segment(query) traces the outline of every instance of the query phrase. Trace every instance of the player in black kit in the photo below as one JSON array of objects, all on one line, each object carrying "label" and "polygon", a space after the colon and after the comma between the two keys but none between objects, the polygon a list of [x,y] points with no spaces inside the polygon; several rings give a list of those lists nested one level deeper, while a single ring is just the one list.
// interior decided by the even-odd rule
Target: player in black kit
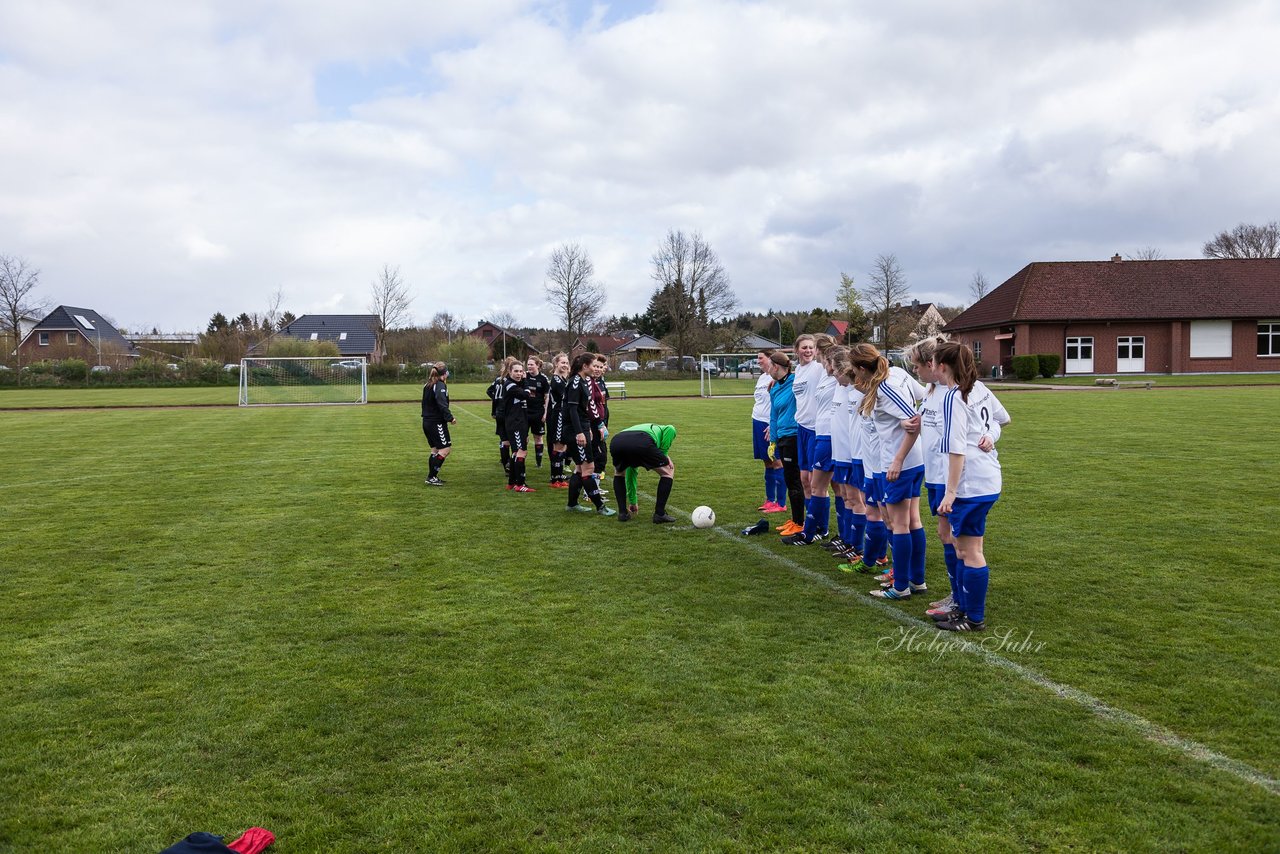
[{"label": "player in black kit", "polygon": [[593,433],[592,400],[592,367],[596,356],[591,353],[583,353],[573,360],[572,374],[566,395],[565,406],[570,425],[570,437],[573,443],[568,447],[576,470],[570,477],[567,509],[590,513],[590,509],[577,504],[580,495],[584,490],[599,514],[607,516],[615,515],[615,510],[605,507],[598,485],[593,477],[594,465],[592,450]]},{"label": "player in black kit", "polygon": [[536,491],[525,483],[525,463],[529,433],[529,411],[532,395],[525,383],[526,376],[523,362],[515,361],[509,368],[506,382],[502,392],[504,408],[504,426],[506,438],[511,448],[512,458],[510,462],[507,490],[523,493]]},{"label": "player in black kit", "polygon": [[505,429],[505,412],[502,398],[507,379],[507,375],[510,364],[516,361],[513,357],[507,357],[499,369],[498,375],[486,390],[486,394],[491,400],[491,416],[495,422],[495,432],[499,439],[500,458],[505,472],[510,474],[510,448]]},{"label": "player in black kit", "polygon": [[545,421],[547,400],[550,384],[548,377],[540,371],[543,365],[542,359],[532,355],[527,358],[524,386],[530,390],[529,411],[529,426],[533,439],[537,467],[542,467],[544,452],[544,435],[546,431]]},{"label": "player in black kit", "polygon": [[552,359],[553,369],[547,403],[546,429],[551,447],[551,466],[550,489],[568,489],[568,477],[563,473],[568,444],[571,440],[565,402],[570,376],[570,360],[566,354],[560,352]]},{"label": "player in black kit", "polygon": [[430,485],[439,486],[445,483],[437,476],[451,450],[451,439],[448,426],[457,423],[450,410],[447,387],[448,369],[444,362],[436,362],[431,366],[427,383],[423,387],[422,406],[423,429],[432,450],[429,462],[429,475],[425,482]]}]

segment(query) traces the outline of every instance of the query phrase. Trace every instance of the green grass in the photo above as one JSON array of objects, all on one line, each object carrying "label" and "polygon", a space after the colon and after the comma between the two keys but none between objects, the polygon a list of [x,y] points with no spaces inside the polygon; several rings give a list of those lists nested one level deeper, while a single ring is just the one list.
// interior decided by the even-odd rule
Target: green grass
[{"label": "green grass", "polygon": [[[1038,377],[1030,382],[1031,385],[1063,385],[1094,386],[1097,379],[1113,379],[1119,382],[1150,381],[1159,387],[1249,386],[1268,385],[1280,385],[1280,372],[1252,374],[1241,373],[1168,375],[1169,374],[1124,374],[1056,377],[1048,378]],[[999,382],[1018,382],[1007,378]]]},{"label": "green grass", "polygon": [[[614,403],[614,427],[652,419],[677,423],[675,506],[713,505],[720,533],[565,514],[560,492],[503,493],[486,403],[462,404],[444,490],[424,487],[425,449],[416,406],[0,412],[7,463],[0,480],[6,508],[0,539],[0,803],[0,851],[156,851],[198,828],[233,835],[253,823],[275,831],[278,851],[529,850],[1274,850],[1280,846],[1280,798],[962,652],[890,650],[901,625],[857,595],[871,585],[835,571],[825,552],[741,540],[733,531],[757,519],[760,473],[749,460],[749,400],[632,400]],[[988,623],[1043,644],[1005,657],[1274,776],[1280,776],[1280,677],[1271,603],[1280,580],[1273,527],[1280,470],[1272,448],[1280,389],[1005,396],[1014,421],[1000,443],[1007,490],[991,516],[987,552],[993,568]],[[945,588],[937,548],[930,548],[931,584]],[[927,605],[915,599],[891,608],[918,616]]]}]

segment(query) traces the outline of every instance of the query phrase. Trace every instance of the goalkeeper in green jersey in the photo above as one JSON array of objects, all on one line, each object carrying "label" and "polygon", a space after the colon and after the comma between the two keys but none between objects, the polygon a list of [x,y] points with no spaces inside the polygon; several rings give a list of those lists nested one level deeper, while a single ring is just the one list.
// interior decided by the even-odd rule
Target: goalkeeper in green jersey
[{"label": "goalkeeper in green jersey", "polygon": [[673,485],[674,465],[668,454],[676,436],[676,428],[672,426],[646,423],[627,428],[614,434],[610,444],[610,451],[615,469],[614,480],[614,491],[619,507],[618,518],[620,522],[629,521],[638,511],[636,481],[638,467],[658,472],[660,478],[657,489],[653,523],[658,524],[674,522],[675,518],[666,514],[666,505]]}]

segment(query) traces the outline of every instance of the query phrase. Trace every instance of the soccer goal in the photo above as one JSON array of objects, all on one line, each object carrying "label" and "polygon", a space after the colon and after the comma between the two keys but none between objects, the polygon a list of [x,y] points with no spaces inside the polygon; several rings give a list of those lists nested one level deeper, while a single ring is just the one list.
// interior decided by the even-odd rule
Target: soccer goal
[{"label": "soccer goal", "polygon": [[244,358],[240,366],[240,406],[271,405],[311,405],[362,404],[367,402],[367,364],[364,358],[308,357],[281,357],[277,358]]},{"label": "soccer goal", "polygon": [[710,353],[699,355],[699,372],[700,396],[705,397],[752,395],[760,373],[757,363],[757,351],[747,353]]}]

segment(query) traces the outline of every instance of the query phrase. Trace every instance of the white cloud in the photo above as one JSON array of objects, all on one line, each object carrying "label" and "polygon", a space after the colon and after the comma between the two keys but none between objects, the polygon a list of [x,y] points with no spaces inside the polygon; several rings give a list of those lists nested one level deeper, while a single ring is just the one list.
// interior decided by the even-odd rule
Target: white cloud
[{"label": "white cloud", "polygon": [[[892,6],[817,0],[780,4],[672,0],[624,17],[629,8],[502,0],[468,4],[377,2],[364,6],[287,2],[93,4],[64,1],[0,7],[0,251],[24,255],[43,270],[43,296],[173,328],[201,328],[213,312],[259,311],[279,286],[290,310],[363,311],[370,280],[383,263],[397,264],[419,295],[413,310],[422,320],[441,309],[474,319],[505,307],[530,324],[554,322],[540,292],[545,256],[560,241],[579,240],[592,252],[614,313],[635,312],[648,301],[650,254],[667,228],[699,229],[718,249],[746,307],[809,307],[830,303],[841,270],[862,277],[877,253],[896,252],[918,296],[962,302],[975,268],[997,283],[1030,260],[1107,256],[1152,244],[1171,257],[1195,255],[1204,239],[1236,222],[1274,219],[1280,182],[1271,166],[1280,123],[1278,11],[1263,3],[1020,3],[986,0],[963,6],[917,0]],[[341,88],[340,110],[317,86]]]}]

